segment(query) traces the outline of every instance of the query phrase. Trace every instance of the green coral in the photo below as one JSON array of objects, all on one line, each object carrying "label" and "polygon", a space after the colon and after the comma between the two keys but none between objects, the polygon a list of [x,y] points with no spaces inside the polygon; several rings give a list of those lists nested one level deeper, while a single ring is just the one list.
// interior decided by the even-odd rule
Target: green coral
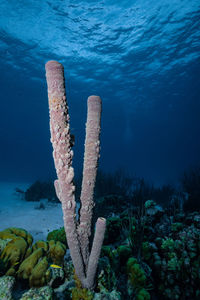
[{"label": "green coral", "polygon": [[[158,281],[158,289],[161,295],[167,299],[181,299],[186,296],[189,299],[196,299],[195,291],[198,289],[200,282],[200,265],[199,250],[200,230],[193,225],[187,226],[181,223],[173,223],[174,229],[170,232],[168,237],[156,239],[156,247],[153,252],[151,257],[147,260],[150,266],[153,270],[153,274]],[[184,281],[184,295],[183,293],[182,284]]]},{"label": "green coral", "polygon": [[136,297],[136,300],[150,300],[151,298],[151,297],[148,291],[144,288],[143,288],[141,289],[140,289]]},{"label": "green coral", "polygon": [[135,290],[139,290],[145,286],[146,280],[146,276],[144,271],[140,266],[137,261],[137,259],[136,259],[132,257],[131,259],[130,257],[127,263],[127,267],[128,277],[131,284],[134,288]]},{"label": "green coral", "polygon": [[171,258],[168,262],[168,269],[172,271],[180,271],[180,263],[177,257],[178,256],[175,256]]},{"label": "green coral", "polygon": [[145,209],[148,209],[156,206],[156,202],[152,200],[147,200],[144,205]]},{"label": "green coral", "polygon": [[179,222],[175,222],[177,223],[172,223],[171,225],[171,229],[173,232],[177,232],[183,229],[183,224]]},{"label": "green coral", "polygon": [[107,256],[111,261],[113,257],[112,249],[113,250],[111,246],[104,246],[103,244],[101,251],[101,257]]},{"label": "green coral", "polygon": [[54,240],[54,241],[58,241],[66,245],[67,247],[67,245],[66,235],[64,227],[59,228],[61,229],[57,229],[50,232],[49,233],[47,237],[47,241]]},{"label": "green coral", "polygon": [[152,255],[152,247],[151,247],[149,242],[147,241],[145,242],[143,242],[142,245],[142,255],[144,259],[148,261],[151,257]]},{"label": "green coral", "polygon": [[132,257],[131,259],[130,257],[127,263],[127,269],[128,277],[130,288],[128,288],[128,291],[129,295],[135,294],[137,300],[148,300],[150,299],[150,295],[146,289],[145,288],[147,280],[147,279],[146,275],[144,271],[138,263],[136,259]]},{"label": "green coral", "polygon": [[127,265],[126,264],[128,259],[131,257],[132,253],[132,249],[127,245],[120,245],[117,249],[118,259],[121,266]]},{"label": "green coral", "polygon": [[112,218],[108,218],[106,224],[106,229],[104,241],[104,245],[112,244],[119,241],[120,240],[120,236],[122,228],[122,222],[121,218],[117,217],[110,217]]},{"label": "green coral", "polygon": [[103,246],[101,250],[101,257],[104,258],[104,257],[109,259],[108,263],[110,264],[113,271],[114,272],[118,272],[120,268],[119,260],[118,258],[118,254],[116,249],[112,249],[114,248],[111,246]]},{"label": "green coral", "polygon": [[175,246],[175,243],[173,239],[171,238],[167,238],[162,241],[161,249],[163,249],[165,251],[173,251]]}]

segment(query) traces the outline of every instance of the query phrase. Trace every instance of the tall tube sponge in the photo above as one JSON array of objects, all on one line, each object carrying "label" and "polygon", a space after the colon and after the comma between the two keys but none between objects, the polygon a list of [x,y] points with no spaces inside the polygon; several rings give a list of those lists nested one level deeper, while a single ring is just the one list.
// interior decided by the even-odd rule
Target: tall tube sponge
[{"label": "tall tube sponge", "polygon": [[76,220],[76,205],[74,193],[75,187],[73,182],[74,176],[74,170],[72,166],[72,162],[73,152],[71,148],[71,138],[70,133],[68,108],[66,98],[64,75],[64,69],[62,65],[55,61],[48,61],[45,66],[48,91],[51,140],[53,148],[53,154],[54,162],[58,179],[54,183],[57,195],[61,202],[62,206],[65,231],[70,253],[72,259],[76,274],[81,282],[83,287],[90,289],[94,287],[95,276],[106,227],[106,220],[103,218],[98,218],[91,251],[89,254],[89,242],[93,202],[93,194],[96,177],[97,165],[99,154],[99,136],[100,130],[101,100],[99,96],[90,96],[88,99],[88,112],[86,128],[86,135],[84,159],[84,165],[81,198],[81,207],[80,224]]}]

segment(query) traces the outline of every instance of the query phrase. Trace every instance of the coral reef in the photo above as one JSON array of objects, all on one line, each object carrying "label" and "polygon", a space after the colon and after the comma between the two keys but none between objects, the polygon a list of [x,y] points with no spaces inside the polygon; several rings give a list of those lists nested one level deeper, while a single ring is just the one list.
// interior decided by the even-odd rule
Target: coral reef
[{"label": "coral reef", "polygon": [[[200,283],[200,275],[199,271],[200,263],[199,255],[200,251],[200,231],[192,225],[179,230],[177,229],[175,233],[174,229],[169,236],[165,238],[157,238],[154,245],[149,245],[149,251],[153,253],[151,257],[145,257],[151,267],[152,267],[155,278],[159,278],[162,283],[158,284],[159,291],[164,295],[166,299],[181,299],[192,297],[195,299],[200,291],[198,288]],[[184,284],[184,290],[182,289]]]},{"label": "coral reef", "polygon": [[0,244],[5,246],[2,246],[0,254],[0,258],[6,270],[6,275],[15,275],[16,271],[16,269],[23,260],[27,254],[28,253],[30,253],[30,247],[32,243],[33,240],[31,235],[25,230],[18,228],[9,228],[2,231],[0,233],[0,240],[5,242]]},{"label": "coral reef", "polygon": [[5,230],[0,232],[1,241],[7,241],[1,244],[5,246],[2,246],[0,254],[1,267],[1,271],[2,275],[10,275],[23,280],[28,281],[30,287],[40,287],[45,285],[51,280],[52,282],[52,263],[56,266],[63,266],[64,256],[66,252],[66,246],[60,242],[51,240],[49,242],[39,241],[32,245],[33,240],[31,235],[26,231],[22,229],[16,228],[9,228]]},{"label": "coral reef", "polygon": [[[169,210],[160,210],[155,214],[146,214],[144,204],[144,213],[138,214],[133,213],[130,217],[127,211],[122,212],[119,217],[109,218],[108,235],[106,243],[102,248],[96,280],[97,284],[93,292],[83,287],[76,275],[74,281],[74,268],[68,254],[64,259],[66,246],[59,241],[38,241],[32,245],[32,237],[27,231],[16,228],[8,228],[0,233],[0,255],[1,259],[0,296],[10,300],[15,299],[13,286],[18,287],[19,283],[23,283],[26,289],[31,288],[27,291],[22,290],[19,294],[22,299],[63,299],[106,299],[110,300],[123,299],[148,300],[153,299],[176,300],[198,300],[200,296],[200,256],[200,216],[199,212],[186,213],[178,211],[172,215]],[[118,235],[112,236],[116,224],[120,221]],[[151,209],[156,207],[157,203],[148,202],[147,207]],[[12,276],[5,276],[8,271],[12,272]],[[141,248],[140,256],[136,249]],[[111,238],[112,243],[109,243],[109,234]],[[139,235],[143,235],[142,240]]]},{"label": "coral reef", "polygon": [[[150,221],[147,220],[149,234],[146,235],[146,241],[143,242],[142,249],[142,255],[145,262],[147,262],[152,271],[152,275],[154,279],[154,285],[158,290],[160,295],[165,299],[198,299],[200,292],[199,286],[200,282],[200,272],[199,274],[200,262],[199,256],[200,250],[200,230],[199,226],[200,222],[198,217],[199,213],[192,213],[184,214],[183,212],[175,214],[173,217],[169,215],[165,212],[162,218],[156,223],[154,219]],[[165,231],[164,221],[168,223],[168,232]],[[151,223],[155,225],[153,231]],[[197,216],[196,220],[194,216]]]}]

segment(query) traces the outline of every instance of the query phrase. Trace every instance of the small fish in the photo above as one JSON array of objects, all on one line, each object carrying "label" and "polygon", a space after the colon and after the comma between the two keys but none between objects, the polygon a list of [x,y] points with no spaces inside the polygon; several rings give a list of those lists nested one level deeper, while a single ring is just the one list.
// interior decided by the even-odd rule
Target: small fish
[{"label": "small fish", "polygon": [[61,268],[61,269],[63,268],[59,266],[54,264],[51,264],[50,267],[55,268]]}]

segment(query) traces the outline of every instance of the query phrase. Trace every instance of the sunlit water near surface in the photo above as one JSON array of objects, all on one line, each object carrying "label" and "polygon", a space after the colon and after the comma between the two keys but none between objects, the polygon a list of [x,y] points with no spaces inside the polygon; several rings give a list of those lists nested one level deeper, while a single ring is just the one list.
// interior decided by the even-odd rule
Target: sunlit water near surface
[{"label": "sunlit water near surface", "polygon": [[1,151],[0,160],[2,180],[29,181],[39,178],[55,178],[49,139],[48,109],[44,65],[48,60],[57,60],[63,64],[65,68],[67,95],[70,109],[72,133],[75,134],[75,151],[74,164],[76,173],[80,172],[82,165],[84,134],[84,126],[86,118],[86,99],[90,94],[99,94],[103,101],[102,130],[102,145],[100,167],[111,172],[122,166],[125,171],[144,177],[157,184],[177,182],[183,170],[191,165],[199,163],[200,144],[199,140],[200,128],[199,118],[200,106],[199,98],[200,90],[200,62],[199,58],[200,48],[200,1],[165,1],[88,1],[12,1],[0,0],[0,58],[1,78],[0,82],[1,94],[0,129]]}]

